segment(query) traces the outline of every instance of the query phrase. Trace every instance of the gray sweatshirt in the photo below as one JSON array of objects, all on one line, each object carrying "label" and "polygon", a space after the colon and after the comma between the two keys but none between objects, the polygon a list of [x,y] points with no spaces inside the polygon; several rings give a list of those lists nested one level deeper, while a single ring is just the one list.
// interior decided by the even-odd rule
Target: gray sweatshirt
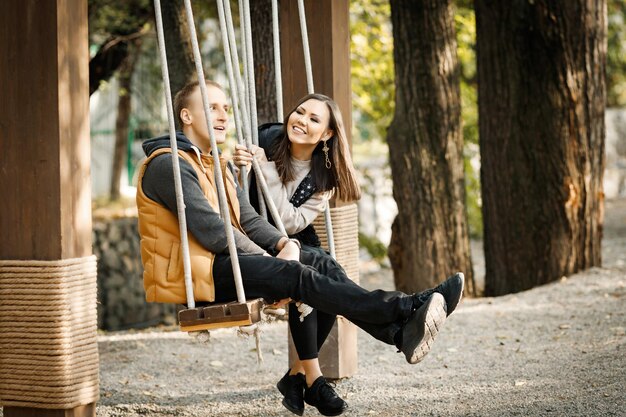
[{"label": "gray sweatshirt", "polygon": [[[219,215],[209,204],[203,193],[196,173],[192,166],[183,159],[179,158],[186,217],[188,230],[199,242],[206,249],[214,253],[228,254],[227,241],[223,222]],[[238,254],[262,254],[266,251],[273,250],[278,242],[284,235],[260,216],[249,203],[247,194],[237,185],[237,195],[240,207],[240,223],[246,234],[242,233],[233,227]],[[142,189],[149,198],[167,208],[177,216],[177,210],[171,154],[164,154],[156,157],[147,166],[142,182]],[[169,135],[149,140],[143,143],[143,149],[148,157],[156,150],[165,147],[170,148]],[[192,144],[181,132],[177,132],[177,145],[179,149],[185,151],[192,150]]]}]

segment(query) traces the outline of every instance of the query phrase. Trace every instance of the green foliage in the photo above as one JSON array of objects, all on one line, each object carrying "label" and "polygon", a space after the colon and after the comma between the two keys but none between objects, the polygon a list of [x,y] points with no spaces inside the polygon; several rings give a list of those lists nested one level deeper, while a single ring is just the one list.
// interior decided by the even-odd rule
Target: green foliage
[{"label": "green foliage", "polygon": [[363,248],[367,251],[374,261],[380,263],[384,260],[387,255],[387,248],[385,244],[384,244],[374,236],[370,236],[359,232],[358,237],[359,242],[359,246]]},{"label": "green foliage", "polygon": [[386,130],[392,120],[394,109],[394,93],[393,42],[390,18],[390,6],[388,0],[350,1],[351,59],[351,69],[353,96],[353,105],[354,123],[353,136],[356,141],[362,140],[383,139],[386,135]]},{"label": "green foliage", "polygon": [[110,0],[88,0],[89,31],[90,43],[101,43],[113,36],[125,36],[135,33],[152,19],[152,0],[132,0],[111,2]]},{"label": "green foliage", "polygon": [[608,0],[607,4],[608,12],[608,42],[606,78],[607,82],[607,105],[611,107],[622,106],[626,106],[626,0]]},{"label": "green foliage", "polygon": [[[360,161],[358,153],[362,151],[370,155],[374,144],[385,140],[387,129],[393,118],[395,93],[393,51],[393,42],[389,2],[384,0],[366,0],[350,2],[351,48],[351,68],[353,100],[355,160]],[[473,2],[469,0],[457,0],[455,19],[461,80],[462,130],[465,145],[464,150],[464,161],[466,180],[466,200],[470,235],[478,238],[482,236],[482,221],[479,172],[478,120],[475,47],[476,43],[476,29]]]},{"label": "green foliage", "polygon": [[455,17],[455,24],[457,43],[457,52],[460,68],[460,74],[462,132],[464,141],[464,159],[466,194],[466,206],[468,218],[468,223],[470,236],[474,238],[481,238],[483,231],[479,169],[480,154],[478,145],[479,139],[476,69],[476,22],[472,2],[459,0],[457,6]]}]

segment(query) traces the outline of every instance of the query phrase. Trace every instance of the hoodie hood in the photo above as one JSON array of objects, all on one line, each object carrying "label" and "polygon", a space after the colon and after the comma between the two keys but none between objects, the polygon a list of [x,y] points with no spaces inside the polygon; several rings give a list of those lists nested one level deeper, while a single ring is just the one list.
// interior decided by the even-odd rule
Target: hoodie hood
[{"label": "hoodie hood", "polygon": [[[150,157],[151,154],[157,150],[163,148],[170,148],[170,135],[166,135],[146,140],[142,143],[142,147],[147,157]],[[179,150],[186,151],[190,151],[194,145],[192,143],[181,131],[177,131],[176,136],[177,146]]]}]

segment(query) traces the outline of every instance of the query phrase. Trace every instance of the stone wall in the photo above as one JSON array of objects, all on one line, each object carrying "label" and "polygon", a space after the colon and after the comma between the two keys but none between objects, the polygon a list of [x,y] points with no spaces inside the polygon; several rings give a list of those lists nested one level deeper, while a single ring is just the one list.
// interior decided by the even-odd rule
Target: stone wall
[{"label": "stone wall", "polygon": [[172,325],[175,321],[176,305],[146,302],[142,276],[143,271],[140,257],[139,240],[136,217],[121,217],[123,218],[103,219],[93,218],[93,251],[98,259],[98,328],[105,330],[116,330],[146,327],[163,323]]}]

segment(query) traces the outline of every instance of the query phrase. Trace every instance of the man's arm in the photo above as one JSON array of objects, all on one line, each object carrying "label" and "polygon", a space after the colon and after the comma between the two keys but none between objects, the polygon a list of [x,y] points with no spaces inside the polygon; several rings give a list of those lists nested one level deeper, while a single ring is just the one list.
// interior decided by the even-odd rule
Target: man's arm
[{"label": "man's arm", "polygon": [[278,251],[282,250],[286,242],[290,240],[280,232],[266,220],[260,216],[250,204],[247,193],[241,187],[237,187],[237,192],[240,208],[240,222],[242,227],[248,236],[256,243],[267,250],[274,249]]},{"label": "man's arm", "polygon": [[[181,158],[179,158],[187,224],[187,228],[203,247],[214,253],[227,253],[227,241],[222,220],[209,204],[202,191],[196,173],[190,164]],[[152,200],[164,206],[177,216],[177,208],[171,154],[163,154],[153,159],[146,169],[142,182],[143,191]],[[239,253],[263,254],[264,250],[234,228],[235,241]]]}]

